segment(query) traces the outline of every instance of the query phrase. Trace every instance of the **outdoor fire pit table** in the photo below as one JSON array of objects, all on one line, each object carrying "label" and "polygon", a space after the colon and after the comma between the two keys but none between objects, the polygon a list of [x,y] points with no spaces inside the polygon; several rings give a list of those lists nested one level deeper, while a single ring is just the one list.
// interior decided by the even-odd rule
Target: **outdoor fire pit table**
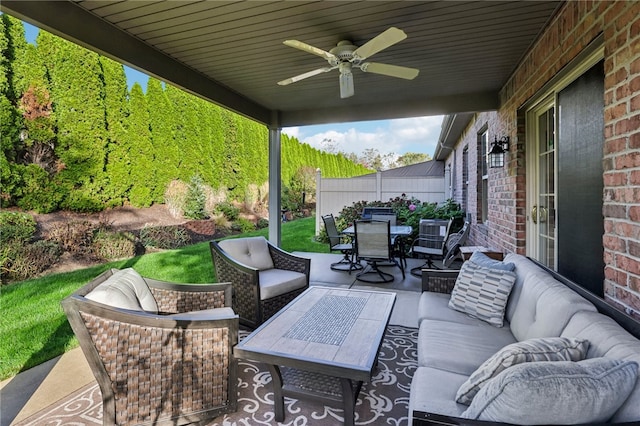
[{"label": "outdoor fire pit table", "polygon": [[267,365],[271,374],[274,393],[275,421],[284,422],[284,396],[297,398],[312,397],[332,405],[339,404],[344,408],[344,425],[354,425],[354,412],[358,394],[363,383],[370,380],[377,361],[379,351],[395,300],[395,294],[388,292],[342,289],[313,286],[304,292],[238,344],[234,349],[235,357],[261,362]]}]

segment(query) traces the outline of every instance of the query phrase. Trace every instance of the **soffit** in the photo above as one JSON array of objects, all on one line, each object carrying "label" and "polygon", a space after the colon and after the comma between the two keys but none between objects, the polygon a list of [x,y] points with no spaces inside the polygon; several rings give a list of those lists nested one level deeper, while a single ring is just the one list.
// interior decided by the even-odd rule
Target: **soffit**
[{"label": "soffit", "polygon": [[[3,11],[117,60],[265,124],[275,127],[446,114],[497,109],[498,93],[561,2],[557,1],[436,1],[314,2],[136,1],[3,1],[0,5]],[[282,45],[285,39],[297,39],[328,51],[343,39],[360,46],[392,25],[406,32],[408,38],[371,57],[371,61],[418,68],[421,74],[413,81],[354,71],[355,97],[340,99],[337,69],[287,86],[277,86],[277,81],[327,65],[322,58]]]}]

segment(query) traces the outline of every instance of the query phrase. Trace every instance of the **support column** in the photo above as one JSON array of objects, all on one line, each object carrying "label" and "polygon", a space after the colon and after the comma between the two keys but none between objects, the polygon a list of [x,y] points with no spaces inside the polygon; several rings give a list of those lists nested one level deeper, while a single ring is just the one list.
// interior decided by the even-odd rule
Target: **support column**
[{"label": "support column", "polygon": [[281,128],[274,126],[269,126],[269,194],[268,199],[269,221],[268,240],[279,248],[281,244],[281,149]]},{"label": "support column", "polygon": [[315,236],[319,235],[322,224],[321,223],[321,216],[323,215],[322,204],[322,178],[321,169],[317,167],[316,172],[316,217]]}]

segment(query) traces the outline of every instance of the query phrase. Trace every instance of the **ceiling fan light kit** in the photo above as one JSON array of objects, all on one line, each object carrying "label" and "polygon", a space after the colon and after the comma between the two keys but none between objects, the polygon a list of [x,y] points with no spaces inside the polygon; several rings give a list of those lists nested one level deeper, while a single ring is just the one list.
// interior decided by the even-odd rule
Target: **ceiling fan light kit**
[{"label": "ceiling fan light kit", "polygon": [[323,73],[338,69],[340,73],[339,81],[341,98],[347,98],[355,95],[352,69],[358,67],[361,71],[410,80],[414,79],[419,73],[418,69],[394,65],[371,62],[361,62],[369,57],[407,38],[406,34],[398,28],[391,27],[358,48],[352,42],[344,40],[340,42],[328,52],[297,40],[284,40],[285,45],[322,57],[331,65],[304,73],[278,82],[279,85],[287,85]]}]

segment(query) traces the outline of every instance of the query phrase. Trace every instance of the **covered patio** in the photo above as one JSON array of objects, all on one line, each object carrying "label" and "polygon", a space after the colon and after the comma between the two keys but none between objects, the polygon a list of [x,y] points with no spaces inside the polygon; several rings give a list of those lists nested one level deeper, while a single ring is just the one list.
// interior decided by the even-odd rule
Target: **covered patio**
[{"label": "covered patio", "polygon": [[[36,422],[27,424],[39,424],[37,418],[47,413],[47,409],[60,406],[69,402],[74,394],[86,387],[95,384],[96,380],[79,346],[63,355],[22,373],[1,383],[0,390],[2,397],[2,408],[0,421],[3,425],[16,424],[30,420]],[[369,284],[357,281],[355,273],[337,272],[330,269],[330,264],[340,259],[342,255],[313,253],[293,252],[312,259],[310,286],[319,286],[388,291],[396,293],[396,300],[389,325],[413,328],[417,327],[418,295],[421,290],[421,280],[408,273],[403,281],[399,268],[394,267],[383,268],[394,275],[394,282],[382,284]],[[82,408],[82,403],[78,403],[70,412],[77,413],[78,418],[82,421],[79,413],[86,412],[86,406]],[[408,267],[418,266],[423,261],[419,259],[408,259]],[[98,391],[97,404],[94,408],[100,409]],[[90,410],[98,417],[96,410]],[[71,420],[75,414],[66,419]]]},{"label": "covered patio", "polygon": [[[557,150],[555,110],[549,106],[569,84],[594,68],[594,101],[586,102],[602,127],[590,133],[594,138],[595,176],[602,187],[584,184],[585,171],[575,172],[577,190],[596,188],[598,228],[594,229],[599,269],[604,276],[595,280],[599,292],[588,294],[608,316],[625,325],[635,338],[639,335],[640,289],[639,211],[637,194],[640,103],[636,84],[640,80],[638,3],[621,1],[451,2],[428,1],[420,2],[99,2],[70,0],[57,2],[3,1],[0,7],[8,13],[266,125],[269,130],[269,216],[280,216],[280,130],[286,127],[443,114],[463,119],[446,123],[435,157],[451,167],[451,195],[457,201],[464,200],[473,228],[470,241],[540,262],[531,249],[531,225],[538,217],[537,203],[527,198],[538,166],[529,158],[536,148]],[[419,75],[411,81],[372,73],[354,71],[355,96],[341,99],[337,72],[314,72],[325,65],[317,50],[314,55],[281,44],[286,40],[298,40],[327,51],[346,39],[361,47],[391,26],[405,31],[408,37],[375,54],[375,62],[419,69]],[[574,207],[566,193],[560,205],[555,197],[540,223],[553,224],[548,253],[562,253],[561,259],[578,259],[578,266],[549,257],[549,270],[556,275],[584,270],[578,244],[559,246],[554,240],[562,215],[555,221],[556,205]],[[390,289],[401,295],[391,320],[403,325],[415,322],[417,279],[409,275],[404,281],[396,279]],[[353,286],[355,279],[336,275],[315,259],[313,285]],[[485,171],[489,143],[499,138],[507,142],[504,167]],[[271,220],[268,239],[278,245],[282,224]],[[282,87],[277,82],[309,72],[315,75]],[[575,154],[572,144],[564,142],[565,153]],[[584,283],[576,282],[582,295],[586,294]],[[545,182],[557,183],[555,173]]]}]

